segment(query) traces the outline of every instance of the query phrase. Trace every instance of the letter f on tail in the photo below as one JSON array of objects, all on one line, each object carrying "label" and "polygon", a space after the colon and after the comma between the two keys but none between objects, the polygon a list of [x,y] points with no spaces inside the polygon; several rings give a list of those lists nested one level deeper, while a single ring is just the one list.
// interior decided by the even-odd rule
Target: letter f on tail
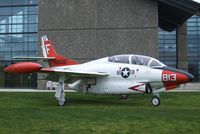
[{"label": "letter f on tail", "polygon": [[72,65],[79,64],[76,61],[69,59],[61,55],[57,54],[54,48],[53,43],[48,39],[49,38],[45,35],[41,37],[42,47],[41,45],[43,55],[45,58],[48,57],[55,57],[55,59],[53,59],[49,60],[49,65],[50,67],[59,66],[63,66]]}]

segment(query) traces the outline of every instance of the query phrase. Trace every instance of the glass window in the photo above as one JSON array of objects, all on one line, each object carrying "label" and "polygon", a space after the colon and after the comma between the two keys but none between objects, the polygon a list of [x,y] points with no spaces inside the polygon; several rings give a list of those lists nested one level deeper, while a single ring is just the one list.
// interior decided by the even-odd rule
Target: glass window
[{"label": "glass window", "polygon": [[0,43],[0,52],[11,51],[11,44],[6,42],[2,42],[4,43]]},{"label": "glass window", "polygon": [[116,55],[118,56],[113,56],[108,58],[108,61],[111,62],[124,63],[129,63],[129,55]]},{"label": "glass window", "polygon": [[171,32],[167,32],[162,30],[160,30],[159,35],[161,35],[163,36],[160,36],[159,41],[159,59],[163,62],[168,65],[167,62],[169,59],[174,59],[173,63],[174,61],[176,64],[176,31]]},{"label": "glass window", "polygon": [[28,5],[28,0],[13,0],[13,5]]},{"label": "glass window", "polygon": [[7,19],[8,20],[7,18],[10,16],[0,16],[0,25],[3,24],[7,24],[8,23]]},{"label": "glass window", "polygon": [[28,18],[28,22],[31,23],[38,23],[38,20],[37,15],[29,15]]},{"label": "glass window", "polygon": [[196,27],[192,26],[188,27],[188,30],[196,30]]},{"label": "glass window", "polygon": [[0,15],[11,15],[11,7],[0,7]]},{"label": "glass window", "polygon": [[12,24],[14,24],[19,23],[19,24],[23,23],[23,19],[24,21],[23,16],[24,15],[19,15],[17,16],[12,16]]},{"label": "glass window", "polygon": [[37,48],[36,43],[29,43],[29,49],[27,50],[32,51],[37,51]]},{"label": "glass window", "polygon": [[28,43],[24,43],[20,42],[22,43],[14,43],[12,46],[12,51],[27,51],[27,47],[24,47],[27,45],[28,47]]},{"label": "glass window", "polygon": [[13,43],[20,42],[24,42],[23,34],[13,34],[12,37],[12,41]]},{"label": "glass window", "polygon": [[6,25],[0,25],[0,33],[6,33]]},{"label": "glass window", "polygon": [[12,25],[12,32],[16,33],[23,32],[24,28],[23,30],[23,25],[21,24],[17,24],[19,25]]},{"label": "glass window", "polygon": [[35,51],[30,52],[27,54],[30,56],[34,56],[32,57],[37,56],[37,52]]},{"label": "glass window", "polygon": [[193,26],[197,26],[197,23],[187,23],[187,25],[188,27]]},{"label": "glass window", "polygon": [[37,35],[37,34],[29,34],[29,42],[37,42],[37,38],[38,40]]},{"label": "glass window", "polygon": [[12,10],[12,15],[19,15],[28,14],[28,7],[27,7],[21,6],[23,7],[13,7]]},{"label": "glass window", "polygon": [[189,31],[188,29],[188,34],[197,34],[197,31]]},{"label": "glass window", "polygon": [[[38,13],[37,0],[1,0],[0,3],[0,62],[1,60],[0,65],[6,66],[17,61],[12,60],[12,57],[17,56],[37,56],[37,46],[36,48],[37,40],[37,33]],[[22,82],[22,83],[19,88],[21,88],[25,87],[23,83],[25,80],[24,77],[16,77],[13,75],[9,75],[9,79],[7,74],[2,71],[0,71],[2,77],[0,78],[6,79],[6,81],[1,83],[0,82],[0,87],[10,87],[10,84],[12,88],[13,87],[19,86],[19,81]],[[31,81],[35,84],[36,78],[37,77],[29,79],[25,82],[31,83]],[[35,87],[34,84],[28,86],[25,84],[27,87],[31,88]],[[12,82],[16,81],[16,84]],[[1,70],[3,70],[3,66]],[[6,65],[4,64],[7,63]]]},{"label": "glass window", "polygon": [[12,31],[11,25],[0,25],[0,33],[11,33]]},{"label": "glass window", "polygon": [[131,59],[133,65],[134,64],[139,65],[143,65],[147,66],[150,60],[150,58],[148,57],[136,55],[133,55]]},{"label": "glass window", "polygon": [[150,58],[145,57],[141,57],[140,60],[140,65],[144,65],[147,66],[150,60]]},{"label": "glass window", "polygon": [[[31,23],[35,24],[38,23],[37,15],[25,15],[21,14],[23,15],[18,15],[12,16],[12,20],[11,18],[12,22],[12,24],[16,24],[17,23],[22,24],[23,23],[28,24],[26,23]],[[1,24],[5,24],[6,22],[5,18],[4,20],[3,18],[1,23],[0,21]]]},{"label": "glass window", "polygon": [[18,56],[28,56],[28,52],[20,51],[13,51],[12,54],[13,57]]},{"label": "glass window", "polygon": [[7,51],[9,52],[0,52],[0,60],[2,61],[6,61],[4,60],[9,61],[11,60],[11,52]]},{"label": "glass window", "polygon": [[29,14],[37,14],[38,8],[37,6],[30,6],[29,9]]},{"label": "glass window", "polygon": [[12,0],[1,0],[0,2],[0,6],[6,6],[11,5],[12,1],[11,3]]},{"label": "glass window", "polygon": [[160,63],[155,60],[154,60],[150,63],[150,67],[157,67],[162,66]]},{"label": "glass window", "polygon": [[28,43],[15,43],[12,47],[14,52],[15,51],[36,51],[36,43],[30,43],[26,42]]},{"label": "glass window", "polygon": [[36,32],[37,30],[37,24],[30,24],[28,25],[29,27],[28,28],[29,32]]},{"label": "glass window", "polygon": [[138,63],[138,59],[137,56],[132,56],[131,58],[132,64],[137,64]]},{"label": "glass window", "polygon": [[38,3],[37,0],[29,0],[29,4],[32,5],[33,4],[37,4]]},{"label": "glass window", "polygon": [[31,32],[29,28],[29,24],[24,24],[23,27],[23,32]]},{"label": "glass window", "polygon": [[0,43],[7,42],[11,42],[11,35],[9,34],[0,34]]}]

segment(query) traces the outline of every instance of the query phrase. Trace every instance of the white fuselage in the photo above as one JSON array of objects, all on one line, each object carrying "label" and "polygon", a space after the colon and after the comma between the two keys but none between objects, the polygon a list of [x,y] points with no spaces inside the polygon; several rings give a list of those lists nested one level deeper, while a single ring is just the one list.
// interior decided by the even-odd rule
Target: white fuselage
[{"label": "white fuselage", "polygon": [[[108,76],[90,77],[82,79],[83,78],[77,78],[73,83],[69,84],[69,88],[75,90],[80,91],[97,94],[129,94],[137,92],[137,91],[130,89],[128,89],[136,84],[143,82],[144,83],[151,83],[152,89],[157,88],[155,89],[162,88],[163,84],[161,80],[162,70],[157,69],[153,69],[147,66],[130,64],[108,62],[107,58],[103,58],[101,59],[82,64],[78,65],[69,66],[61,67],[54,67],[57,68],[67,70],[80,71],[101,72],[105,72],[109,74]],[[128,75],[125,69],[124,71],[126,72],[122,72],[124,68],[126,68],[130,69]]]}]

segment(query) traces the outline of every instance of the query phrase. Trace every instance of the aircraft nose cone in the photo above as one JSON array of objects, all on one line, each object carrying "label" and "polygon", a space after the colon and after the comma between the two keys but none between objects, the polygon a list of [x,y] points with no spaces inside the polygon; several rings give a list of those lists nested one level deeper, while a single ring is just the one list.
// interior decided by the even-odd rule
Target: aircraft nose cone
[{"label": "aircraft nose cone", "polygon": [[185,80],[189,82],[194,80],[194,76],[191,74],[185,71],[180,70],[182,71],[178,72],[181,73],[186,76],[187,80]]},{"label": "aircraft nose cone", "polygon": [[[166,72],[166,74],[171,74],[172,76],[172,78],[169,78],[173,81],[174,80],[178,83],[176,84],[181,84],[189,82],[193,80],[194,80],[194,76],[191,74],[185,71],[174,68],[169,67],[165,67],[164,69]],[[176,75],[176,77],[173,76]]]}]

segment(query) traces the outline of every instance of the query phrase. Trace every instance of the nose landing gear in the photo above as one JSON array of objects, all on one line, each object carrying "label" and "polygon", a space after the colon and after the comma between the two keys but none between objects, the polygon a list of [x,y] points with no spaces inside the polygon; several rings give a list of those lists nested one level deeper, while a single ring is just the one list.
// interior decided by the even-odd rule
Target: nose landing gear
[{"label": "nose landing gear", "polygon": [[156,95],[152,97],[151,102],[153,106],[159,106],[160,104],[160,99],[158,95]]}]

